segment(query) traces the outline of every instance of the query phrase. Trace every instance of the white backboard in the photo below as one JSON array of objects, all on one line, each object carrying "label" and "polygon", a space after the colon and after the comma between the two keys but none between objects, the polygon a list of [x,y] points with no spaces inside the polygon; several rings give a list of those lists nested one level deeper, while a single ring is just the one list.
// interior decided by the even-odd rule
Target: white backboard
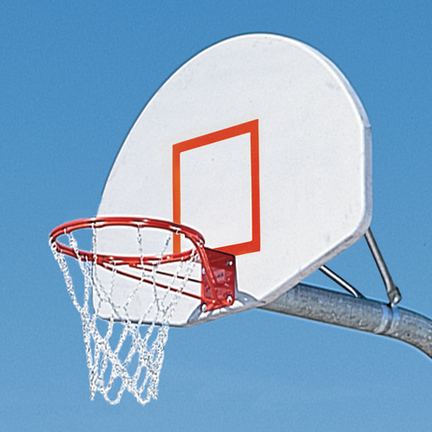
[{"label": "white backboard", "polygon": [[[336,66],[316,50],[303,43],[285,37],[268,34],[248,34],[223,41],[196,55],[171,76],[147,104],[124,142],[108,178],[97,216],[128,215],[158,218],[188,225],[204,234],[207,246],[235,254],[237,263],[237,291],[234,305],[207,313],[200,311],[197,301],[180,299],[170,325],[188,326],[261,305],[278,297],[359,239],[369,227],[372,211],[371,144],[370,126],[365,111],[351,86]],[[123,248],[118,238],[104,238],[105,247],[114,250]]]}]

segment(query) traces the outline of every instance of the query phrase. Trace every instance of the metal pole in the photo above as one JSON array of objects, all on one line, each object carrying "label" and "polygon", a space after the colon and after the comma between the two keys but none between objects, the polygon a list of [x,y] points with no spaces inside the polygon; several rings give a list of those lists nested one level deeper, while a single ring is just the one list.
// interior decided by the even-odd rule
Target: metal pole
[{"label": "metal pole", "polygon": [[421,315],[403,308],[392,307],[387,304],[363,298],[355,298],[349,295],[301,283],[285,293],[277,299],[261,308],[266,310],[308,319],[390,337],[407,343],[417,348],[432,359],[432,320]]}]

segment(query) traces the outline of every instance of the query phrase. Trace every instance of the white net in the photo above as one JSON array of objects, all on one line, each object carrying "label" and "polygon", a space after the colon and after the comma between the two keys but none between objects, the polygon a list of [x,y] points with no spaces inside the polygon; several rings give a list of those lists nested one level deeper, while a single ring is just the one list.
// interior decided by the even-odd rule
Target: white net
[{"label": "white net", "polygon": [[[116,283],[123,278],[116,273],[120,272],[115,264],[108,269],[97,266],[96,230],[93,229],[92,248],[93,260],[86,259],[79,254],[77,240],[71,233],[66,234],[70,246],[75,252],[80,271],[83,277],[83,284],[77,289],[73,282],[70,258],[58,251],[55,244],[51,242],[51,249],[63,274],[70,297],[81,318],[89,375],[90,393],[92,401],[98,391],[111,404],[119,403],[125,391],[129,391],[140,404],[144,405],[152,399],[157,399],[159,378],[164,357],[164,349],[167,342],[170,318],[174,312],[179,297],[188,281],[197,260],[197,254],[192,253],[188,260],[176,262],[170,274],[168,283],[164,280],[164,288],[160,290],[159,274],[163,273],[166,280],[166,272],[160,272],[159,268],[163,265],[162,258],[172,239],[171,234],[166,238],[160,253],[161,260],[156,261],[150,266],[144,264],[141,229],[136,226],[136,243],[142,265],[136,266],[134,276],[125,298],[114,300]],[[151,300],[142,309],[140,316],[131,316],[128,312],[130,306],[144,289]],[[109,311],[108,316],[100,317],[99,310]],[[107,283],[107,271],[111,280]]]}]

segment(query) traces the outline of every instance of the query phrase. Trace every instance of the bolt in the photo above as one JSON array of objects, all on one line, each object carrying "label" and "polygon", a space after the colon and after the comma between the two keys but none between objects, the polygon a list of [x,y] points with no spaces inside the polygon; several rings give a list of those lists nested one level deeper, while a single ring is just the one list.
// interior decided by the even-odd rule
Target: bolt
[{"label": "bolt", "polygon": [[226,299],[229,304],[231,304],[233,300],[232,296],[229,294]]},{"label": "bolt", "polygon": [[207,306],[204,302],[201,306],[201,308],[202,312],[206,312],[207,308]]}]

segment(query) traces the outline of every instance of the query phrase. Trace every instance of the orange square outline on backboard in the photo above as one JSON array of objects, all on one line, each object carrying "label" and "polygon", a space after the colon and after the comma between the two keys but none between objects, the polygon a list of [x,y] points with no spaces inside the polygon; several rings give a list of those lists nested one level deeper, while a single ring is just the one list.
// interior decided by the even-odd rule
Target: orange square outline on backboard
[{"label": "orange square outline on backboard", "polygon": [[[224,129],[184,141],[174,144],[172,148],[173,172],[173,221],[176,223],[181,223],[181,166],[180,159],[181,153],[220,141],[246,134],[250,134],[251,197],[251,215],[252,237],[250,241],[224,246],[216,249],[220,251],[236,255],[246,254],[260,251],[261,240],[260,239],[260,192],[259,169],[259,146],[258,119],[240,124]],[[174,235],[174,253],[180,252],[180,236]]]}]

